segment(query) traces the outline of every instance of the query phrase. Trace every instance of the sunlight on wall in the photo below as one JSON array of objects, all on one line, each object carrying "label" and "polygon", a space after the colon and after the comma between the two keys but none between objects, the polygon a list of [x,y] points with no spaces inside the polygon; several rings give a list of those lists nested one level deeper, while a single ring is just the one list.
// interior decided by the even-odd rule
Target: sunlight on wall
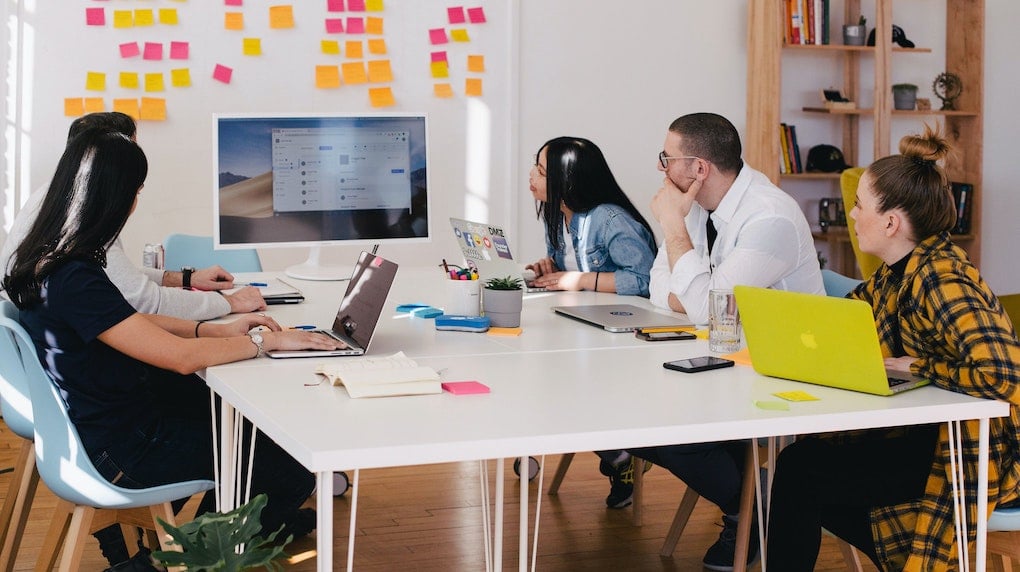
[{"label": "sunlight on wall", "polygon": [[472,221],[489,222],[491,218],[490,213],[491,182],[490,178],[492,141],[492,113],[488,106],[478,98],[468,99],[467,114],[467,134],[465,178],[466,188],[464,208],[465,218]]},{"label": "sunlight on wall", "polygon": [[4,64],[6,74],[5,81],[3,129],[4,150],[2,159],[4,172],[0,190],[2,197],[2,224],[5,236],[12,224],[13,218],[30,193],[29,184],[30,170],[25,167],[31,163],[31,141],[32,93],[23,91],[25,86],[32,86],[34,66],[33,58],[35,38],[32,17],[35,13],[35,1],[29,1],[8,3],[5,23],[8,42],[8,60]]}]

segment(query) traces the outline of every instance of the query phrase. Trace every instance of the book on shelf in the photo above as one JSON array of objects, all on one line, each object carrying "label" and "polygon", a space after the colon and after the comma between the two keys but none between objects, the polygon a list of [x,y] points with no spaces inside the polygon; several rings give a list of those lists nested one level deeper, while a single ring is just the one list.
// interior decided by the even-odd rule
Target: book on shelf
[{"label": "book on shelf", "polygon": [[325,376],[333,386],[344,386],[351,398],[431,394],[441,393],[442,389],[439,374],[431,368],[419,365],[401,352],[385,357],[362,357],[348,358],[319,364],[316,368],[316,373]]},{"label": "book on shelf", "polygon": [[803,173],[803,169],[800,156],[799,146],[797,140],[795,126],[781,123],[780,128],[781,170],[783,174]]},{"label": "book on shelf", "polygon": [[780,123],[780,142],[779,140],[780,147],[780,151],[781,173],[786,174],[792,173],[787,138],[787,131],[785,123]]},{"label": "book on shelf", "polygon": [[788,45],[821,45],[830,43],[829,0],[784,0],[784,28],[785,40]]},{"label": "book on shelf", "polygon": [[794,173],[802,173],[804,170],[802,166],[799,146],[797,138],[795,126],[793,125],[788,125],[789,134],[788,138],[790,143],[793,160]]},{"label": "book on shelf", "polygon": [[970,232],[970,223],[971,207],[973,200],[974,189],[972,184],[959,182],[952,182],[951,187],[957,216],[956,223],[951,231],[955,234],[966,234]]}]

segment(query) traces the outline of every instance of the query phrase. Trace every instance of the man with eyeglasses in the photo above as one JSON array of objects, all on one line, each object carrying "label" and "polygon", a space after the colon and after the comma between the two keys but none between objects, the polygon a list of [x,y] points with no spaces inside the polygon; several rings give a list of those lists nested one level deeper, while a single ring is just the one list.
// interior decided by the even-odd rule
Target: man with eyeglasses
[{"label": "man with eyeglasses", "polygon": [[[708,297],[710,289],[730,289],[739,284],[825,295],[810,226],[796,201],[769,181],[765,175],[742,162],[740,137],[731,122],[718,114],[696,113],[678,118],[670,125],[659,160],[659,170],[665,174],[663,185],[652,200],[651,211],[663,229],[664,239],[650,273],[650,300],[658,306],[687,314],[696,324],[708,321]],[[665,467],[701,495],[723,510],[723,529],[718,541],[706,551],[703,563],[709,570],[732,571],[746,441],[651,447],[630,452]],[[749,563],[758,556],[757,533],[752,529]]]}]

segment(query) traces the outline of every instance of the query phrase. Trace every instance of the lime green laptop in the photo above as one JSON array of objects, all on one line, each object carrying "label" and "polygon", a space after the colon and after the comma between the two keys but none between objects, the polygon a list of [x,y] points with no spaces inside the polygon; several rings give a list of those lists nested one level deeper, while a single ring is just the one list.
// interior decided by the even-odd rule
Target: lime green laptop
[{"label": "lime green laptop", "polygon": [[759,373],[769,376],[879,395],[891,395],[930,383],[907,372],[887,370],[884,363],[871,307],[863,301],[737,285],[734,289],[753,368]]}]

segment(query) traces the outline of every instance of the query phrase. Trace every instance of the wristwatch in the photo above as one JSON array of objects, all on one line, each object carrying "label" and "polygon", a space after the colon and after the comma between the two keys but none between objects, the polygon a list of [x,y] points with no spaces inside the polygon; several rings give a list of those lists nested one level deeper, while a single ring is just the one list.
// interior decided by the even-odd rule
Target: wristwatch
[{"label": "wristwatch", "polygon": [[264,353],[263,337],[260,333],[256,332],[249,332],[248,335],[253,343],[257,348],[257,354],[253,357],[257,358],[262,357]]},{"label": "wristwatch", "polygon": [[192,275],[195,271],[195,267],[186,266],[181,268],[182,276],[182,284],[184,288],[191,288],[191,279]]}]

